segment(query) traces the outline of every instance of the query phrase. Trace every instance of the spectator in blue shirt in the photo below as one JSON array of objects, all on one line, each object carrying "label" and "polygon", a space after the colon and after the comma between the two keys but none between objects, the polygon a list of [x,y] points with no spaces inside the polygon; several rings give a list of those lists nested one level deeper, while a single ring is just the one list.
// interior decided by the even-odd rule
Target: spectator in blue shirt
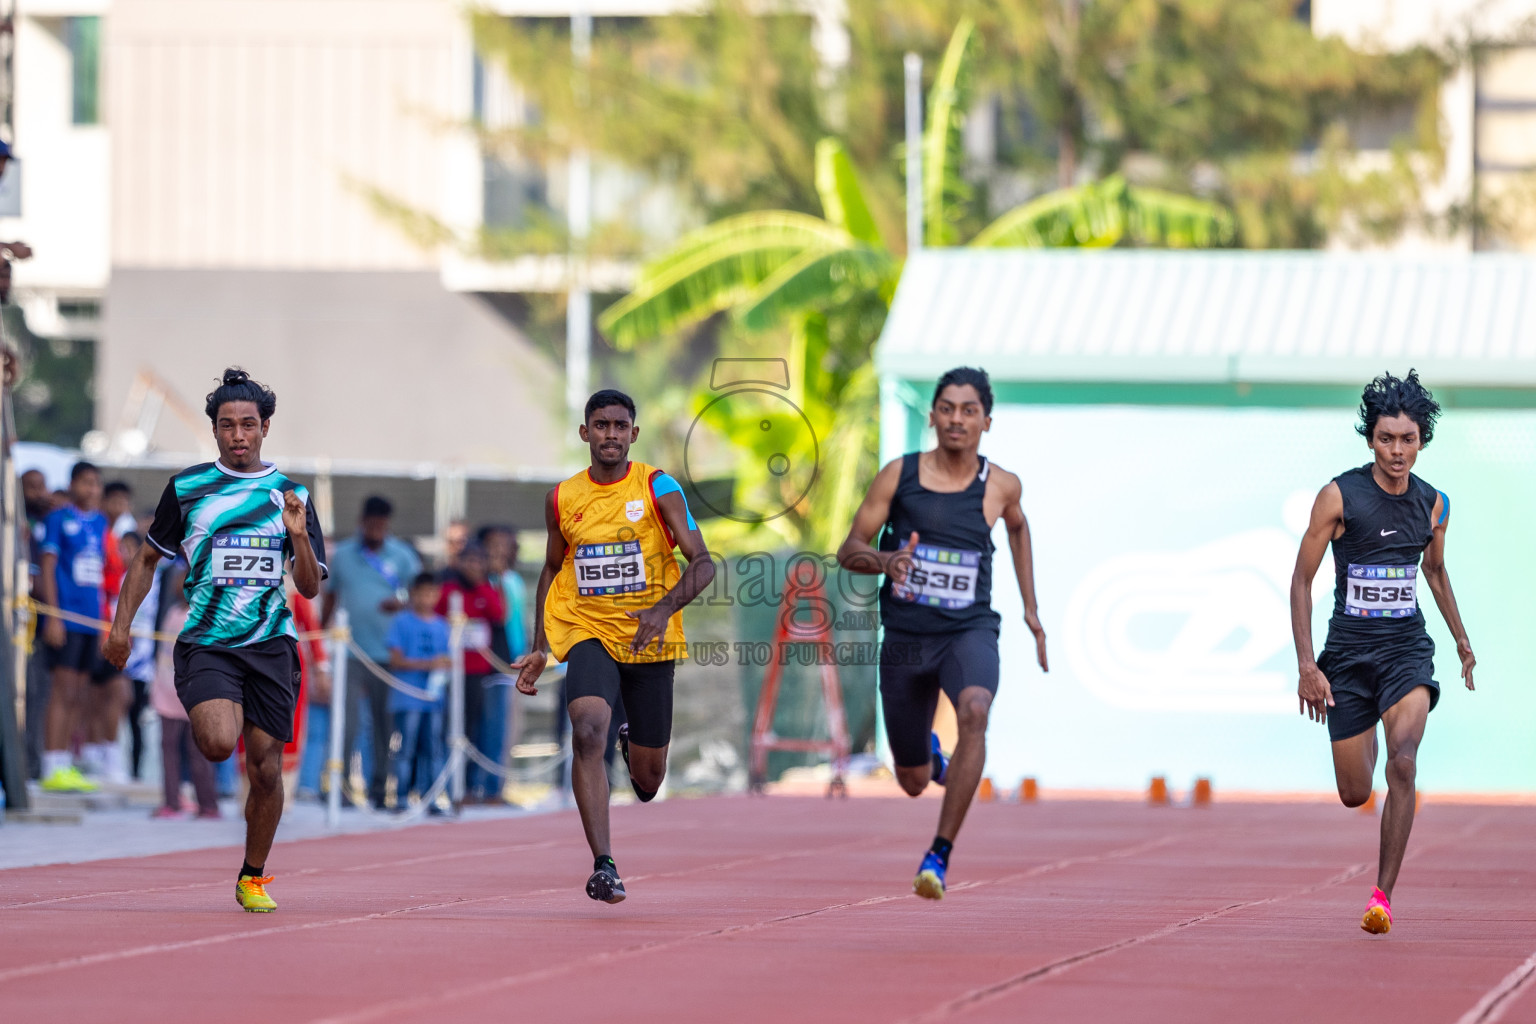
[{"label": "spectator in blue shirt", "polygon": [[[69,503],[46,516],[39,551],[38,597],[41,602],[96,622],[104,615],[107,519],[99,510],[103,483],[97,466],[81,461],[70,472]],[[71,739],[85,712],[88,680],[101,663],[99,630],[94,626],[53,617],[44,618],[42,634],[52,676],[46,715],[41,786],[47,791],[88,792],[96,788],[73,764],[69,748]]]},{"label": "spectator in blue shirt", "polygon": [[[390,660],[386,640],[392,619],[406,604],[406,586],[421,570],[421,561],[410,545],[390,534],[393,507],[385,497],[371,496],[364,501],[357,536],[339,545],[329,562],[329,582],[323,605],[322,625],[330,627],[337,605],[346,610],[353,640],[368,658],[382,665]],[[353,750],[365,706],[369,715],[369,801],[376,807],[383,807],[389,762],[391,724],[386,701],[387,686],[354,657],[348,658],[345,750]]]},{"label": "spectator in blue shirt", "polygon": [[423,764],[426,770],[416,778],[416,789],[424,795],[444,767],[444,690],[450,662],[450,636],[447,621],[435,612],[441,589],[432,573],[420,573],[411,581],[408,608],[394,617],[386,637],[389,667],[401,682],[434,695],[429,701],[391,688],[387,700],[394,730],[401,735],[401,742],[392,764],[396,782],[396,811],[407,810],[414,765]]}]

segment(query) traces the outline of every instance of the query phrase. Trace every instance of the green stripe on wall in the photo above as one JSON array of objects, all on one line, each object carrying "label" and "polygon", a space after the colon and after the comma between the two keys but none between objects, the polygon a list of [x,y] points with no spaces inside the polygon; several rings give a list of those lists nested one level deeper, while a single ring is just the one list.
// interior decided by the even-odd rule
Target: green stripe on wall
[{"label": "green stripe on wall", "polygon": [[[1266,383],[1160,383],[1138,382],[993,382],[994,395],[997,404],[1066,405],[1114,404],[1119,405],[1314,408],[1351,408],[1359,404],[1362,386],[1341,385]],[[1518,409],[1536,408],[1536,389],[1467,387],[1448,386],[1433,389],[1435,397],[1445,408]],[[920,437],[926,420],[916,409],[908,424],[909,448]],[[932,382],[910,381],[912,387],[932,386]]]}]

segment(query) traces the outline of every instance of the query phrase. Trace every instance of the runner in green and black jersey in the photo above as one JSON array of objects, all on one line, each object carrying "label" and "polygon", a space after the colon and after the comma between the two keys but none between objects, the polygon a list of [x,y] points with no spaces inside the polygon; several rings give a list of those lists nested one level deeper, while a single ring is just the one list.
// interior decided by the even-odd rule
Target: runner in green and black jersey
[{"label": "runner in green and black jersey", "polygon": [[282,747],[290,739],[300,680],[296,633],[283,590],[284,575],[290,571],[300,594],[314,599],[325,574],[323,537],[307,490],[261,460],[260,451],[277,401],[274,393],[241,370],[229,368],[205,404],[220,454],[218,461],[191,467],[173,476],[162,495],[147,541],[128,570],[104,654],[121,668],[130,653],[129,624],[148,591],[158,559],[183,554],[190,565],[185,585],[189,606],[188,619],[174,649],[177,694],[188,711],[195,742],[210,760],[223,761],[244,738],[248,783],[246,852],[236,885],[237,902],[247,911],[270,911],[276,906],[263,887],[272,880],[263,871],[283,807]]},{"label": "runner in green and black jersey", "polygon": [[[1292,623],[1299,664],[1299,711],[1328,726],[1338,792],[1345,806],[1361,806],[1371,797],[1378,752],[1376,724],[1383,723],[1387,748],[1387,798],[1382,812],[1378,877],[1360,926],[1370,933],[1386,933],[1392,924],[1390,901],[1413,822],[1416,797],[1416,758],[1428,716],[1441,695],[1434,677],[1434,645],[1427,633],[1417,598],[1417,579],[1425,579],[1455,640],[1465,686],[1472,690],[1475,660],[1445,568],[1444,549],[1450,509],[1449,498],[1411,472],[1419,452],[1431,440],[1440,407],[1411,370],[1405,380],[1383,374],[1364,389],[1358,427],[1374,456],[1374,462],[1339,475],[1319,492],[1299,552],[1291,586]],[[1335,599],[1324,651],[1313,658],[1311,583],[1330,542],[1335,560]]]}]

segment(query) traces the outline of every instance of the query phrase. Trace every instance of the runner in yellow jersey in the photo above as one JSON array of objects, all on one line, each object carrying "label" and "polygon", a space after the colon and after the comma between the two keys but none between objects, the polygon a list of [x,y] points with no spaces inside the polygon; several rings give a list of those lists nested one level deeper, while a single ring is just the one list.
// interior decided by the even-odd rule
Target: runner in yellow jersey
[{"label": "runner in yellow jersey", "polygon": [[[546,498],[547,550],[537,589],[534,639],[531,651],[516,661],[519,691],[532,695],[549,653],[567,664],[567,690],[573,742],[572,786],[594,862],[585,890],[591,899],[618,904],[627,896],[611,853],[608,809],[609,791],[605,756],[612,710],[621,697],[628,721],[618,735],[635,793],[643,803],[655,797],[665,773],[672,718],[674,665],[687,654],[680,613],[714,578],[714,566],[678,483],[662,470],[629,459],[629,449],[639,435],[633,399],[621,392],[603,389],[588,400],[580,436],[591,448],[591,466],[555,487]],[[688,560],[680,571],[674,548]]]}]

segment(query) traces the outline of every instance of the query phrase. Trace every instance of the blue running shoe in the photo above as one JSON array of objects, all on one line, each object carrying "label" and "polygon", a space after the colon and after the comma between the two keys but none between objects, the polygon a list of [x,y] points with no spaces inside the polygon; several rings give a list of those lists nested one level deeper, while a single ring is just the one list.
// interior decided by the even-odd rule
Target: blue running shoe
[{"label": "blue running shoe", "polygon": [[939,738],[936,733],[931,733],[932,768],[931,773],[931,780],[941,786],[945,785],[945,779],[949,760],[942,752]]},{"label": "blue running shoe", "polygon": [[913,892],[920,897],[939,901],[944,897],[946,885],[945,878],[947,868],[936,853],[930,850],[926,853],[913,884]]}]

